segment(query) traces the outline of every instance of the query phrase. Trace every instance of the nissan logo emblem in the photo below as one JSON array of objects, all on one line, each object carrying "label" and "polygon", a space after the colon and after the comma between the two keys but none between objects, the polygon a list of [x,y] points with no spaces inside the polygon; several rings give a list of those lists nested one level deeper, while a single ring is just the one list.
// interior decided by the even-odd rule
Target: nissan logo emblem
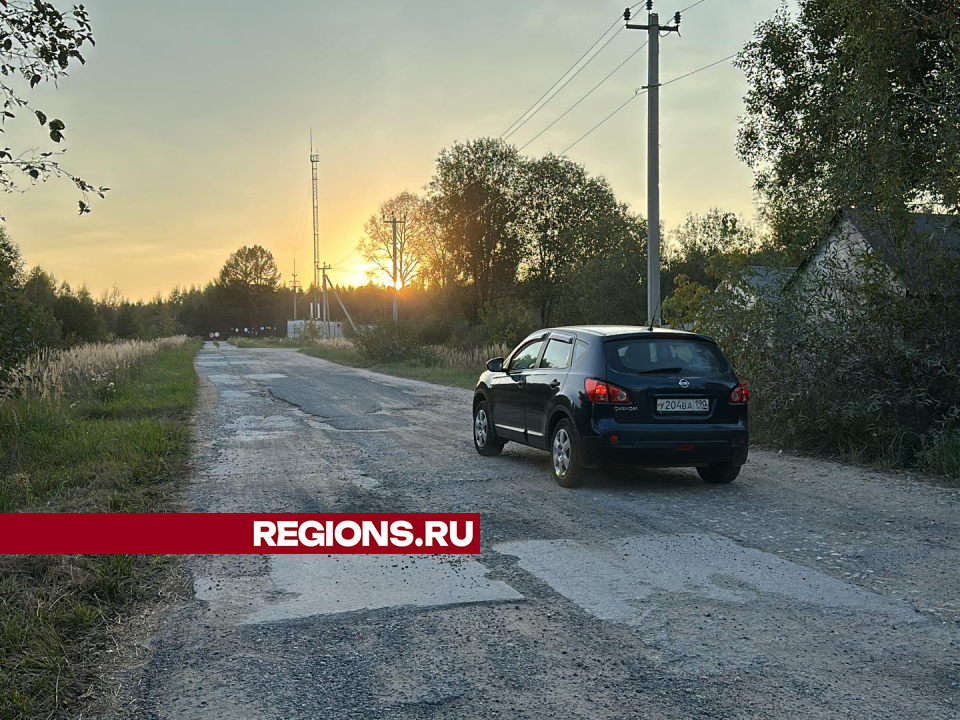
[{"label": "nissan logo emblem", "polygon": [[680,387],[685,389],[689,387],[690,382],[686,379],[680,379],[679,382]]}]

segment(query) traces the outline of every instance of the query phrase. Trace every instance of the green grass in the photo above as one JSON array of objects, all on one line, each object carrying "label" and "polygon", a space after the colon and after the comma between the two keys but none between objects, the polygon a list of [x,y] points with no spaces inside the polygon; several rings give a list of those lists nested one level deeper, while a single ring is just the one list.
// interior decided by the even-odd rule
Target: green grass
[{"label": "green grass", "polygon": [[325,347],[310,346],[299,349],[301,353],[320,358],[343,365],[367,369],[395,376],[425,381],[448,386],[470,389],[475,388],[480,372],[442,365],[428,365],[412,360],[395,361],[379,363],[371,363],[363,358],[357,350],[340,347]]},{"label": "green grass", "polygon": [[362,368],[371,368],[373,364],[366,360],[356,349],[344,347],[330,346],[307,346],[301,347],[300,352],[307,355],[320,358],[346,366]]},{"label": "green grass", "polygon": [[[6,402],[0,408],[0,511],[156,512],[172,509],[175,486],[189,452],[189,412],[195,403],[196,381],[193,359],[200,342],[181,348],[161,350],[135,375],[102,400],[86,399],[58,406],[37,401]],[[0,557],[0,718],[21,719],[51,716],[77,706],[79,695],[90,685],[97,655],[106,649],[108,627],[133,609],[157,601],[178,578],[177,567],[169,558],[138,555],[32,555]]]}]

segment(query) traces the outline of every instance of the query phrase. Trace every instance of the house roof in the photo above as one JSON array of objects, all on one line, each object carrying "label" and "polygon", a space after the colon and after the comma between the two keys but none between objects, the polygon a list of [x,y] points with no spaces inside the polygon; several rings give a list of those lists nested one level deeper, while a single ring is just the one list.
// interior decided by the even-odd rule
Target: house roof
[{"label": "house roof", "polygon": [[[859,209],[843,208],[831,220],[830,229],[824,240],[835,235],[837,228],[845,221],[849,222],[863,238],[873,252],[900,277],[909,289],[919,286],[928,273],[931,261],[945,253],[960,259],[960,216],[928,213],[910,213],[908,230],[909,234],[923,243],[918,253],[908,258],[888,231],[890,221],[873,213]],[[822,240],[800,265],[796,273],[801,274],[823,244]]]}]

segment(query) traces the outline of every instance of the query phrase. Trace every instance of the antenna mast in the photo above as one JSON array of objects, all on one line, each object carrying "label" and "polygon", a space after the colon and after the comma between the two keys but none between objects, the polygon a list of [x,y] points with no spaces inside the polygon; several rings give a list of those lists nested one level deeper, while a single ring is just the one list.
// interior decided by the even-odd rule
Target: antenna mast
[{"label": "antenna mast", "polygon": [[314,291],[314,305],[315,311],[319,316],[319,301],[318,294],[320,283],[319,234],[318,203],[318,169],[319,155],[314,152],[312,140],[312,128],[310,134],[310,158],[312,173],[313,224],[313,229],[314,277],[313,281]]}]

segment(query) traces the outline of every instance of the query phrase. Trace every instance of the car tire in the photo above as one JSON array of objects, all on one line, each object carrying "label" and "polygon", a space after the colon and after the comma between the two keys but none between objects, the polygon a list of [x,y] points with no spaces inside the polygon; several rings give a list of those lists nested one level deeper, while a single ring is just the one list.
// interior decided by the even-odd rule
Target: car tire
[{"label": "car tire", "polygon": [[478,453],[483,456],[495,456],[500,454],[504,446],[504,442],[500,441],[495,437],[490,412],[486,401],[482,401],[477,406],[474,413],[473,434],[475,447]]},{"label": "car tire", "polygon": [[583,478],[583,468],[580,461],[576,432],[568,419],[562,419],[553,430],[550,443],[551,463],[555,480],[561,487],[570,488],[578,487],[581,483]]},{"label": "car tire", "polygon": [[724,484],[732,482],[737,478],[740,472],[741,466],[730,463],[715,463],[708,466],[701,467],[697,467],[697,471],[702,479],[707,483],[714,484]]}]

